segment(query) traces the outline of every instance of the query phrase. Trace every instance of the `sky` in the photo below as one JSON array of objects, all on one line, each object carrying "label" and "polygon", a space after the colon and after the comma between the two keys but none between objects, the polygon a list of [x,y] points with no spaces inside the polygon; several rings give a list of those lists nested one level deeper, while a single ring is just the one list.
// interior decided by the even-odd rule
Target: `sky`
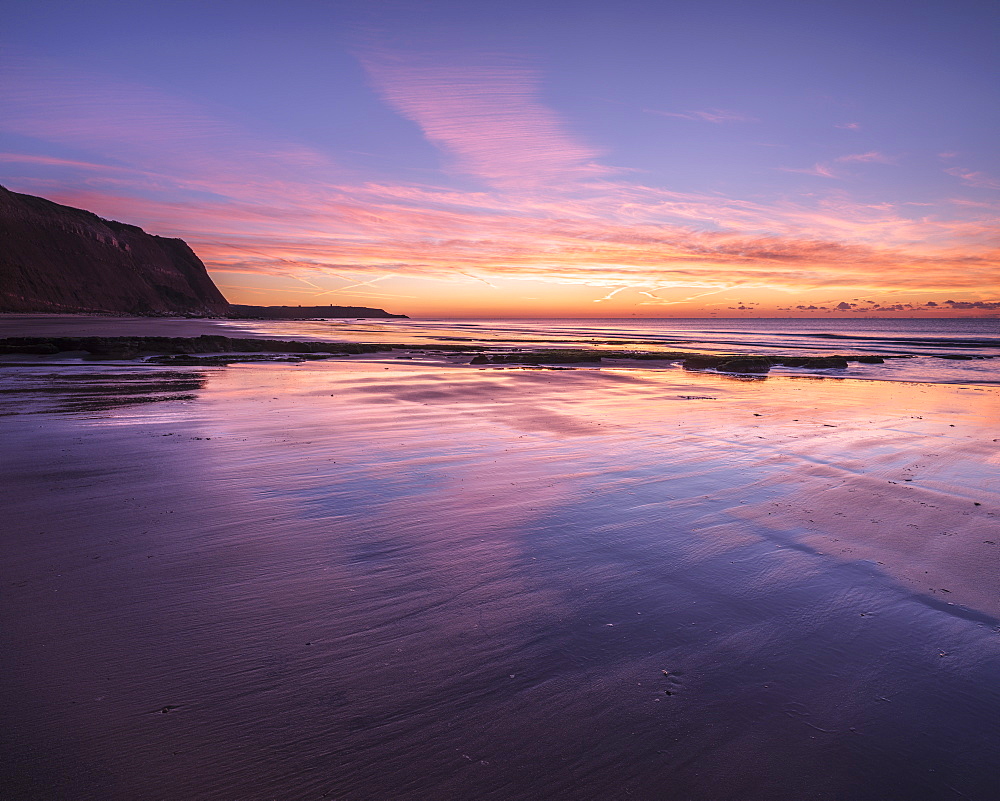
[{"label": "sky", "polygon": [[364,305],[422,317],[751,317],[1000,316],[1000,69],[1000,11],[994,2],[895,0],[826,2],[730,0],[580,0],[285,2],[7,0],[0,32],[0,184],[188,241],[231,302],[264,305]]}]

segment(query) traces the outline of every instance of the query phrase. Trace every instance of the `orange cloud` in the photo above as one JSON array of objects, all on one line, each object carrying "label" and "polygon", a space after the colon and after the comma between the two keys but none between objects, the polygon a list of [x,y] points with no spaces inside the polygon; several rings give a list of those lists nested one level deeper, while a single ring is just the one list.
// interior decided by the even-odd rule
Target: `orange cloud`
[{"label": "orange cloud", "polygon": [[[442,279],[499,294],[513,279],[595,289],[590,298],[608,308],[634,293],[656,305],[688,304],[734,287],[797,293],[832,287],[855,291],[985,291],[1000,284],[997,207],[960,199],[933,209],[857,201],[841,190],[765,201],[674,191],[616,177],[596,162],[597,151],[576,141],[557,117],[540,103],[536,79],[516,65],[455,71],[415,59],[379,54],[366,57],[373,81],[389,103],[412,121],[464,171],[483,180],[487,188],[466,192],[453,187],[355,180],[322,153],[288,144],[266,142],[215,120],[207,112],[142,89],[36,75],[15,88],[0,89],[11,110],[0,126],[44,142],[71,144],[90,157],[73,159],[8,152],[0,161],[60,170],[61,182],[38,176],[18,191],[41,187],[47,197],[188,240],[216,275],[268,276],[262,290],[239,279],[248,292],[302,293],[333,302],[352,295],[411,297],[414,278],[429,282],[427,292],[443,298]],[[872,152],[841,157],[844,162],[878,161],[882,154]],[[800,173],[835,178],[829,165],[818,164]],[[966,183],[987,180],[980,173],[953,172]]]},{"label": "orange cloud", "polygon": [[[479,196],[476,204],[446,205],[448,194],[408,187],[393,193],[390,187],[345,187],[321,204],[288,202],[288,207],[263,208],[254,203],[183,204],[171,206],[101,192],[61,196],[56,199],[118,216],[159,216],[182,230],[215,270],[283,274],[331,273],[353,282],[357,273],[378,272],[440,278],[455,275],[504,276],[613,286],[622,282],[637,286],[780,287],[790,291],[826,286],[863,287],[870,289],[976,287],[998,279],[998,252],[987,224],[914,221],[898,217],[891,207],[857,206],[846,201],[832,202],[825,208],[803,208],[787,204],[771,208],[694,196],[663,196],[650,188],[642,193],[601,185],[602,194],[571,200],[562,214],[558,202],[518,201],[509,195]],[[720,230],[699,230],[695,222],[717,224]]]}]

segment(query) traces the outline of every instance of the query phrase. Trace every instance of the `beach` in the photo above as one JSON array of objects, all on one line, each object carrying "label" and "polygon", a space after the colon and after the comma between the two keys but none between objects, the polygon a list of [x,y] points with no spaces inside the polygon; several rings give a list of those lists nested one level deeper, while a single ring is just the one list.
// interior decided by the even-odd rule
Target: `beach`
[{"label": "beach", "polygon": [[[300,362],[167,367],[134,361],[22,358],[0,368],[3,431],[4,593],[5,796],[20,799],[351,799],[767,799],[990,799],[1000,765],[1000,384],[995,360],[959,362],[927,355],[837,372],[776,367],[767,375],[735,375],[613,360],[586,365],[475,364],[433,343],[526,347],[586,344],[590,332],[439,324],[422,334],[417,321],[334,323],[329,328],[194,320],[54,322],[15,323],[22,335],[274,336],[378,342],[423,341],[428,347]],[[622,328],[592,347],[618,347],[635,333]]]}]

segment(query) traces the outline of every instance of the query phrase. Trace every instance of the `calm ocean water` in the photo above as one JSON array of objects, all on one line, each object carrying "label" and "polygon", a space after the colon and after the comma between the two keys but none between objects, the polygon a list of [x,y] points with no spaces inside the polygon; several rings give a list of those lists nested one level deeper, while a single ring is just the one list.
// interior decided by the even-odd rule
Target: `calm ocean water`
[{"label": "calm ocean water", "polygon": [[506,321],[503,326],[507,330],[530,332],[557,331],[569,336],[600,337],[608,332],[610,340],[635,336],[652,343],[775,349],[788,351],[805,349],[826,352],[863,349],[889,353],[938,353],[955,352],[1000,354],[1000,319],[966,319],[926,320],[922,319],[826,320],[787,318],[783,319],[637,319],[537,320]]},{"label": "calm ocean water", "polygon": [[[393,342],[467,342],[528,347],[564,347],[580,343],[615,348],[686,350],[713,352],[815,355],[861,353],[912,358],[894,359],[878,366],[853,364],[845,371],[824,371],[829,375],[864,379],[944,383],[1000,383],[1000,319],[650,319],[498,319],[356,320],[253,322],[242,321],[228,325],[274,336]],[[791,374],[809,371],[780,368],[779,372]]]}]

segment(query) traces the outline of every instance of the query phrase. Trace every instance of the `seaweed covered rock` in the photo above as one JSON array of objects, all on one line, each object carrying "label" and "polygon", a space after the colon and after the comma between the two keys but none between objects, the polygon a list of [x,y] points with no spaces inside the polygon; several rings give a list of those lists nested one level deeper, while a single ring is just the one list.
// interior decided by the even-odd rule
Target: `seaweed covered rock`
[{"label": "seaweed covered rock", "polygon": [[[839,368],[843,369],[848,367],[848,361],[847,357],[837,355],[821,357],[812,356],[806,357],[773,357],[771,360],[773,364],[778,364],[788,367],[799,367],[824,369],[831,368]],[[860,361],[863,357],[853,358],[851,359]],[[879,359],[879,363],[883,360]]]},{"label": "seaweed covered rock", "polygon": [[0,344],[0,354],[23,354],[46,355],[53,355],[60,352],[60,348],[49,342],[38,342],[40,343],[22,344]]},{"label": "seaweed covered rock", "polygon": [[684,369],[691,370],[702,370],[710,368],[716,368],[727,361],[732,359],[732,357],[726,356],[697,355],[688,357],[684,360],[683,365]]},{"label": "seaweed covered rock", "polygon": [[821,357],[813,360],[808,366],[816,368],[836,368],[843,369],[848,367],[848,360],[842,356],[830,356],[828,357]]},{"label": "seaweed covered rock", "polygon": [[743,374],[759,374],[768,373],[771,367],[771,361],[761,358],[737,358],[725,361],[716,367],[719,372]]},{"label": "seaweed covered rock", "polygon": [[495,363],[528,364],[532,365],[601,362],[602,354],[594,351],[580,350],[567,350],[553,349],[541,351],[502,353],[493,355],[491,361]]}]

